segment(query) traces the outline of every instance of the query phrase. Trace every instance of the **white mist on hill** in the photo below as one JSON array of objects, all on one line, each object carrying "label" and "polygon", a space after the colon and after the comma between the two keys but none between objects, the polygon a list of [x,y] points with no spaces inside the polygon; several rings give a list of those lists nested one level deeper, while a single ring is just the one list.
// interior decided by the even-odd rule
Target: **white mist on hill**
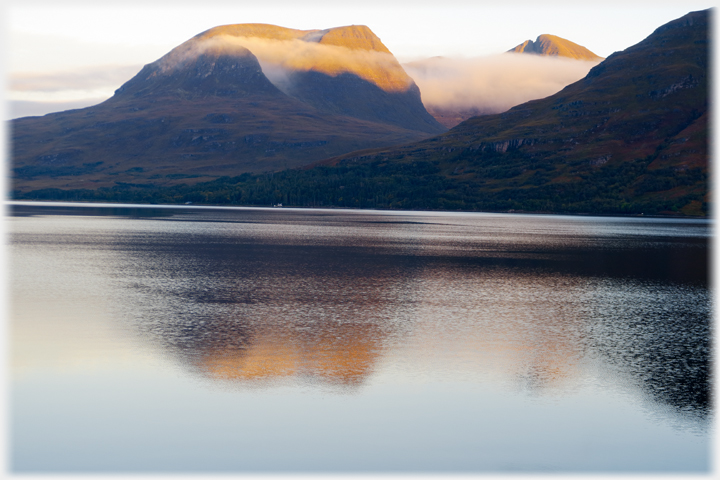
[{"label": "white mist on hill", "polygon": [[556,57],[522,54],[505,53],[497,55],[464,59],[438,57],[402,64],[406,71],[414,80],[420,89],[424,105],[429,109],[464,110],[473,110],[484,114],[499,113],[527,101],[546,97],[559,91],[566,86],[582,78],[599,62],[583,61]]},{"label": "white mist on hill", "polygon": [[247,50],[256,57],[268,79],[282,90],[288,88],[292,72],[315,71],[333,76],[345,73],[351,73],[375,84],[386,91],[406,91],[412,84],[412,79],[407,75],[393,55],[382,52],[331,45],[326,45],[298,39],[286,40],[278,40],[253,37],[239,37],[228,35],[218,35],[210,38],[199,40],[193,39],[178,47],[160,61],[161,69],[166,72],[206,52],[230,55],[247,55]]}]

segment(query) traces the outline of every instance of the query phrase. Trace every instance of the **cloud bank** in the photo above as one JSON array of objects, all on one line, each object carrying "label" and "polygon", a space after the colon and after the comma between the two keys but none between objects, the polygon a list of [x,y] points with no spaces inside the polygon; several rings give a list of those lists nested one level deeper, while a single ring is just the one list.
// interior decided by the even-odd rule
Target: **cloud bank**
[{"label": "cloud bank", "polygon": [[142,67],[137,65],[101,65],[81,67],[71,70],[44,72],[17,72],[9,75],[6,96],[10,107],[5,114],[13,118],[32,115],[39,115],[74,108],[80,108],[97,104],[111,97],[117,88],[135,75]]},{"label": "cloud bank", "polygon": [[582,78],[599,62],[581,61],[565,58],[523,54],[504,53],[497,55],[464,59],[437,57],[403,64],[406,71],[414,80],[420,89],[423,102],[428,109],[471,110],[485,114],[503,112],[516,105],[535,99],[544,98],[557,92],[566,86]]},{"label": "cloud bank", "polygon": [[10,75],[10,88],[14,91],[35,91],[52,92],[66,90],[74,90],[95,89],[109,87],[114,89],[131,78],[140,70],[141,66],[137,65],[102,65],[90,67],[78,68],[71,71],[37,72],[18,72]]}]

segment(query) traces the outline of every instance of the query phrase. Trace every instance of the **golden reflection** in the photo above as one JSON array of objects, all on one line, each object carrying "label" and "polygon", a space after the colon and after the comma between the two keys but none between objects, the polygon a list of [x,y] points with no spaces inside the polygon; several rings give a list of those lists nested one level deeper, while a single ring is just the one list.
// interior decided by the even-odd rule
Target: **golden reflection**
[{"label": "golden reflection", "polygon": [[382,349],[382,339],[380,330],[376,325],[353,324],[327,324],[313,331],[282,329],[283,330],[262,329],[254,336],[250,345],[244,349],[213,349],[205,352],[198,365],[210,378],[226,380],[268,380],[294,376],[312,377],[328,383],[347,385],[360,385],[371,374]]}]

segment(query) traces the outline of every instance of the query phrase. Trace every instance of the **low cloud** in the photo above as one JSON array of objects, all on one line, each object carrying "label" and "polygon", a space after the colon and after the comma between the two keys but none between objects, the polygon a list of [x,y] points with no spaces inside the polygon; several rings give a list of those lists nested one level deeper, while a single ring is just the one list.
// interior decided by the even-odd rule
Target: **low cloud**
[{"label": "low cloud", "polygon": [[414,80],[420,89],[425,108],[470,111],[487,114],[503,112],[516,105],[535,99],[544,98],[557,92],[566,86],[584,77],[598,62],[579,61],[565,58],[534,55],[505,53],[497,55],[464,59],[437,57],[403,64],[406,71]]},{"label": "low cloud", "polygon": [[42,115],[52,112],[95,105],[111,97],[117,88],[135,75],[142,67],[138,65],[107,65],[103,66],[89,66],[77,68],[71,71],[39,72],[18,72],[9,75],[9,88],[5,95],[10,104],[5,114],[13,118],[34,115]]},{"label": "low cloud", "polygon": [[17,92],[55,92],[67,90],[94,90],[106,88],[116,89],[136,74],[142,67],[138,65],[105,65],[79,68],[69,71],[14,73],[10,75],[10,90]]}]

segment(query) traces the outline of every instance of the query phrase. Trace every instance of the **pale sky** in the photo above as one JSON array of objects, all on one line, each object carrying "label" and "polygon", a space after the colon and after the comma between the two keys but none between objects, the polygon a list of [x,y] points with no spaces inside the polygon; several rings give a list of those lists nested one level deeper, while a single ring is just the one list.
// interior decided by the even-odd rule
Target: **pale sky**
[{"label": "pale sky", "polygon": [[6,80],[5,96],[12,108],[6,104],[4,118],[52,111],[98,103],[112,95],[113,91],[139,71],[143,65],[152,62],[194,35],[218,25],[238,23],[268,23],[296,29],[320,29],[353,24],[366,24],[402,62],[437,56],[471,58],[500,53],[544,33],[560,36],[579,44],[604,57],[638,43],[661,25],[692,11],[711,7],[715,1],[668,1],[606,0],[592,3],[565,0],[527,1],[446,0],[438,1],[367,0],[353,4],[328,0],[291,1],[285,0],[181,0],[69,1],[5,0],[3,57]]}]

